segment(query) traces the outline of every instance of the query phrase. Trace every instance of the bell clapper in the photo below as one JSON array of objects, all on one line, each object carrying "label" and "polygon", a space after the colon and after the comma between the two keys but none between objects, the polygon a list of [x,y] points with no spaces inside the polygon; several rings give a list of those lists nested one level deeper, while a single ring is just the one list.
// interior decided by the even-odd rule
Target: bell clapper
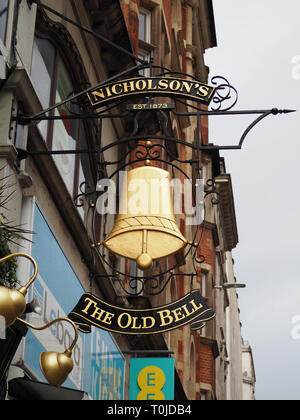
[{"label": "bell clapper", "polygon": [[136,261],[139,268],[144,271],[150,268],[151,268],[153,262],[152,258],[147,252],[148,230],[143,230],[142,253],[137,259]]}]

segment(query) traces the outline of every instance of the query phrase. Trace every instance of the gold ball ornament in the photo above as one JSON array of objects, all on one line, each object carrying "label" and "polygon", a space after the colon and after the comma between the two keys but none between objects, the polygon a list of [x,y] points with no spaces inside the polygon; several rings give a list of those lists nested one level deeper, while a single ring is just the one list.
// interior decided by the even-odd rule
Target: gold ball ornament
[{"label": "gold ball ornament", "polygon": [[144,271],[150,268],[151,268],[153,262],[152,258],[149,254],[145,253],[143,253],[138,257],[136,261],[137,263],[138,268],[139,268]]}]

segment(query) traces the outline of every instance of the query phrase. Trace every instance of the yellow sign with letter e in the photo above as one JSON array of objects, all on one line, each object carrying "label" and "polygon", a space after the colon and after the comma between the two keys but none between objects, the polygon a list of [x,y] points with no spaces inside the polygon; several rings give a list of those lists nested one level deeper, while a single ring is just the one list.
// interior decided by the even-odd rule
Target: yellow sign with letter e
[{"label": "yellow sign with letter e", "polygon": [[174,400],[175,376],[175,363],[173,358],[133,358],[130,362],[130,377],[129,400]]},{"label": "yellow sign with letter e", "polygon": [[163,370],[156,366],[148,366],[141,370],[138,376],[138,384],[141,390],[138,395],[137,400],[165,400],[164,392],[163,394],[162,390],[166,382],[166,378]]}]

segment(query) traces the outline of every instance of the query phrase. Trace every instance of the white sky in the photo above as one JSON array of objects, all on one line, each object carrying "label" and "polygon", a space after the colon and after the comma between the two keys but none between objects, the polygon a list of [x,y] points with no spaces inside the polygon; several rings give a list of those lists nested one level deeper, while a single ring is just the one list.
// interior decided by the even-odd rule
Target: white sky
[{"label": "white sky", "polygon": [[[296,66],[296,62],[300,63],[300,0],[213,0],[215,13],[218,47],[206,52],[206,64],[210,67],[211,77],[221,75],[229,79],[239,92],[239,101],[234,110],[283,108],[296,109],[298,113],[268,117],[253,130],[246,139],[242,151],[221,152],[226,160],[226,168],[232,177],[240,242],[234,253],[236,278],[238,282],[247,284],[247,288],[239,290],[239,301],[243,338],[249,342],[253,350],[257,380],[256,397],[260,400],[300,399],[300,339],[292,339],[293,317],[300,314],[300,296],[299,249],[300,227],[299,211],[300,207],[299,173],[300,86],[300,65]],[[243,132],[256,117],[227,116],[223,117],[211,117],[210,132],[210,141],[216,144],[237,144]]]}]

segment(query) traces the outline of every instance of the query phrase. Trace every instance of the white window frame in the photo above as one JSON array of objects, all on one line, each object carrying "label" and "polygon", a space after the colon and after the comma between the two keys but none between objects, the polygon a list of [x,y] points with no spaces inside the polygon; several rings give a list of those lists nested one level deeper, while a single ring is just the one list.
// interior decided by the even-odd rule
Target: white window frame
[{"label": "white window frame", "polygon": [[1,58],[1,54],[4,58],[5,62],[7,62],[9,57],[9,52],[8,48],[11,44],[12,32],[12,25],[14,12],[15,4],[15,0],[9,0],[8,5],[7,25],[6,30],[6,35],[5,44],[0,38],[0,56]]},{"label": "white window frame", "polygon": [[140,32],[139,35],[139,41],[145,42],[146,43],[151,44],[151,38],[152,30],[151,32],[152,22],[152,15],[151,10],[141,7],[140,10],[140,16],[141,14],[145,15],[145,24],[146,28],[145,35],[145,39],[141,39],[140,36]]},{"label": "white window frame", "polygon": [[[208,265],[204,263],[201,270],[200,281],[200,292],[203,297],[207,302],[210,297],[210,285],[212,281],[212,276],[211,267]],[[202,337],[206,337],[207,335],[207,326],[205,325],[200,331],[200,336]],[[205,289],[203,294],[203,290],[202,286],[204,277],[205,279]]]},{"label": "white window frame", "polygon": [[[140,31],[139,34],[139,54],[138,52],[139,57],[146,61],[150,62],[152,47],[151,40],[152,42],[152,11],[149,9],[142,7],[140,9],[140,17],[142,13],[145,17],[145,35],[144,39],[140,37]],[[140,70],[140,75],[144,76],[145,77],[149,77],[150,75],[150,69]]]},{"label": "white window frame", "polygon": [[[201,272],[201,295],[205,298],[207,299],[208,298],[207,293],[209,276],[209,272],[205,270],[202,269]],[[203,290],[204,288],[204,292]]]},{"label": "white window frame", "polygon": [[[145,50],[141,49],[139,49],[138,57],[142,59],[143,60],[150,62],[151,53]],[[146,77],[150,77],[150,69],[147,68],[147,69],[140,70],[139,73],[142,76]]]}]

